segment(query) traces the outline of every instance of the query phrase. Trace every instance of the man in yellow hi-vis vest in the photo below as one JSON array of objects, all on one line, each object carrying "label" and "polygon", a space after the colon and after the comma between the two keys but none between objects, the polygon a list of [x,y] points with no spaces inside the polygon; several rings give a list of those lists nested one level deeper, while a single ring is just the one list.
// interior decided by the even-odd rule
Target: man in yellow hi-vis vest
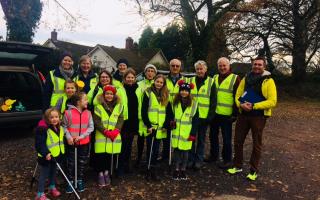
[{"label": "man in yellow hi-vis vest", "polygon": [[214,81],[214,85],[216,93],[217,103],[216,107],[210,108],[210,113],[212,112],[214,117],[211,123],[210,132],[210,142],[211,144],[209,157],[207,161],[210,162],[214,162],[219,160],[219,128],[221,131],[223,141],[222,156],[223,162],[219,163],[219,167],[224,169],[230,167],[232,159],[232,123],[235,121],[237,113],[237,108],[234,102],[234,97],[238,86],[240,82],[240,78],[236,75],[231,72],[230,63],[228,59],[224,57],[218,58],[218,73],[213,77]]},{"label": "man in yellow hi-vis vest", "polygon": [[199,120],[198,127],[197,137],[197,141],[193,143],[191,152],[189,152],[189,159],[188,166],[189,168],[193,166],[196,170],[200,169],[203,164],[204,157],[205,141],[205,136],[207,131],[208,125],[208,117],[209,109],[216,101],[214,98],[215,91],[213,85],[213,79],[207,75],[207,65],[205,61],[199,59],[194,65],[196,73],[196,76],[191,78],[190,82],[194,84],[195,88],[190,92],[194,96],[198,103]]}]

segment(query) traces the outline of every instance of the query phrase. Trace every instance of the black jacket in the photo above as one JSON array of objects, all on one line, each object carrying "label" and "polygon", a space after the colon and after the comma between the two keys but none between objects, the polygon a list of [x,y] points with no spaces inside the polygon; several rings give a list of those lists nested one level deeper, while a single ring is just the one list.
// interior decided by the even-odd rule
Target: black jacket
[{"label": "black jacket", "polygon": [[81,73],[81,69],[80,68],[77,74],[79,78],[79,80],[83,81],[85,84],[84,89],[83,87],[83,91],[87,94],[90,90],[91,89],[90,87],[90,83],[91,79],[96,78],[97,78],[97,75],[91,70],[86,78],[85,76],[84,78],[82,71]]},{"label": "black jacket", "polygon": [[138,84],[135,83],[134,85],[130,86],[131,85],[124,84],[124,86],[126,93],[128,101],[127,100],[128,112],[128,120],[125,120],[122,131],[123,130],[124,132],[137,133],[138,131],[139,126],[138,113],[138,98],[135,93],[137,88],[138,88]]}]

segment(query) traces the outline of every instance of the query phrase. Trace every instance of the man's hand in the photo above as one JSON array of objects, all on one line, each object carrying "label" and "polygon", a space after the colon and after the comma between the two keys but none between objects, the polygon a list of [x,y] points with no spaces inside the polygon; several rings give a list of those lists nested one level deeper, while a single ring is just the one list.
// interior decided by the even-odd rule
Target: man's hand
[{"label": "man's hand", "polygon": [[252,110],[252,103],[248,102],[247,102],[240,104],[240,107],[244,110],[248,112]]}]

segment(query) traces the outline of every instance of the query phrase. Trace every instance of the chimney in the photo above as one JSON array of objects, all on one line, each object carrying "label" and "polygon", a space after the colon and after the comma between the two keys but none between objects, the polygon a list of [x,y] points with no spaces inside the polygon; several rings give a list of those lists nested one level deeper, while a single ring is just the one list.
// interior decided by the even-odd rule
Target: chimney
[{"label": "chimney", "polygon": [[126,40],[126,42],[125,49],[132,50],[134,46],[133,43],[133,39],[130,37],[129,36]]},{"label": "chimney", "polygon": [[58,32],[57,34],[56,29],[54,29],[51,33],[51,40],[53,41],[57,41],[57,36]]}]

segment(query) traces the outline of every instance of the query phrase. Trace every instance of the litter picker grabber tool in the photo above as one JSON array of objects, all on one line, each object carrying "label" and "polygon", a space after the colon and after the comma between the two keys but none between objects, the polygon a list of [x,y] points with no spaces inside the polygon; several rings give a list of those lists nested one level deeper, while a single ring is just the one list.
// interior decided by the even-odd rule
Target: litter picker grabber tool
[{"label": "litter picker grabber tool", "polygon": [[78,177],[76,176],[78,176],[77,172],[78,174],[78,165],[77,167],[78,164],[77,159],[78,161],[77,157],[78,159],[77,152],[77,148],[76,143],[74,147],[75,147],[74,155],[75,159],[74,158],[75,162],[74,176],[75,182],[74,183],[74,187],[77,188]]},{"label": "litter picker grabber tool", "polygon": [[30,190],[31,190],[35,181],[37,181],[36,178],[35,178],[38,167],[38,162],[37,162],[33,172],[32,178],[30,182]]},{"label": "litter picker grabber tool", "polygon": [[148,165],[148,172],[150,169],[151,159],[153,150],[154,138],[154,136],[152,136],[152,140],[151,145],[149,156]]},{"label": "litter picker grabber tool", "polygon": [[54,157],[52,157],[54,160],[58,168],[64,177],[65,179],[72,189],[74,193],[77,198],[78,199],[80,200],[81,199],[77,192],[76,191],[72,184],[69,180],[66,175],[62,169],[60,165],[56,160]]},{"label": "litter picker grabber tool", "polygon": [[169,154],[169,169],[171,167],[172,161],[172,130],[170,130],[170,139]]},{"label": "litter picker grabber tool", "polygon": [[114,142],[112,141],[111,140],[112,144],[112,151],[111,160],[110,173],[112,179],[113,177],[112,178],[113,175],[113,161],[114,147]]}]

